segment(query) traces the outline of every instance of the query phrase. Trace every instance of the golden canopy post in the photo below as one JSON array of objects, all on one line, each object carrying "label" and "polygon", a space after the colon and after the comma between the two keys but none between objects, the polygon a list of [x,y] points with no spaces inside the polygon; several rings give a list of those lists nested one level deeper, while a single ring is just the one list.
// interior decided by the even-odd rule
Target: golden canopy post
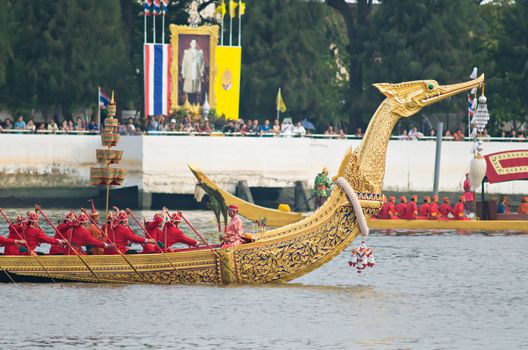
[{"label": "golden canopy post", "polygon": [[[126,174],[126,169],[115,167],[112,166],[120,163],[123,152],[122,150],[115,150],[111,148],[116,146],[120,139],[118,131],[119,121],[114,118],[116,114],[116,105],[114,99],[114,91],[112,95],[108,108],[108,116],[104,122],[105,126],[101,134],[102,145],[107,149],[96,149],[97,162],[101,166],[90,168],[90,178],[91,184],[97,186],[102,185],[106,185],[105,223],[108,223],[109,194],[110,186],[117,186],[121,185],[125,178]],[[107,235],[108,225],[105,225],[105,236]]]}]

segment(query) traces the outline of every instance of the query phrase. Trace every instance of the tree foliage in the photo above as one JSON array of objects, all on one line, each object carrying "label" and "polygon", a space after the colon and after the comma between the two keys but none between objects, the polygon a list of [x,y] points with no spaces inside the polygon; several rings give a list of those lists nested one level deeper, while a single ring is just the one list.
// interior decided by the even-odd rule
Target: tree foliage
[{"label": "tree foliage", "polygon": [[[288,110],[285,114],[298,119],[307,117],[316,122],[319,132],[334,122],[347,126],[348,130],[365,125],[382,97],[370,85],[375,82],[395,82],[428,78],[437,80],[441,84],[466,80],[473,66],[486,74],[486,92],[494,126],[499,129],[505,121],[525,122],[528,114],[528,21],[528,0],[462,1],[438,0],[386,0],[379,2],[360,0],[353,3],[342,0],[311,1],[291,0],[270,0],[266,1],[249,1],[243,21],[243,51],[241,111],[245,117],[272,118],[275,114],[275,100],[277,89],[281,87]],[[137,0],[117,0],[99,1],[85,0],[27,1],[0,0],[0,103],[13,111],[39,109],[50,114],[68,114],[78,108],[95,107],[97,85],[117,91],[120,106],[141,110],[143,105],[142,53],[143,33],[142,3]],[[186,24],[189,0],[171,1],[165,23]],[[465,115],[465,100],[459,96],[433,108]],[[339,61],[347,68],[348,80],[336,76]],[[161,36],[161,17],[157,19],[158,43]],[[214,0],[206,0],[202,8]]]}]

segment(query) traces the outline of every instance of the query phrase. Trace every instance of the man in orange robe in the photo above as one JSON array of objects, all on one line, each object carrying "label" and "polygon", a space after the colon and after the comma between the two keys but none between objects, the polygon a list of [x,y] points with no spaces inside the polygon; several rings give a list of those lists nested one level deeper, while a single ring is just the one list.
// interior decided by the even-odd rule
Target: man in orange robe
[{"label": "man in orange robe", "polygon": [[448,197],[444,197],[443,199],[443,203],[439,206],[439,211],[440,213],[442,218],[448,218],[449,213],[452,213],[453,208],[451,206],[449,202],[449,198]]},{"label": "man in orange robe", "polygon": [[[105,242],[106,238],[103,232],[99,227],[100,214],[95,208],[93,200],[91,201],[92,207],[92,211],[90,215],[91,219],[90,224],[87,229],[91,236],[99,241]],[[104,248],[87,245],[87,250],[88,254],[93,255],[104,255]]]},{"label": "man in orange robe", "polygon": [[435,219],[439,219],[441,216],[438,205],[439,200],[439,196],[434,194],[432,202],[430,205],[429,214],[428,219],[435,220]]},{"label": "man in orange robe", "polygon": [[407,201],[406,196],[401,196],[400,199],[400,203],[398,203],[395,207],[396,212],[400,219],[404,219],[406,217],[407,207]]}]

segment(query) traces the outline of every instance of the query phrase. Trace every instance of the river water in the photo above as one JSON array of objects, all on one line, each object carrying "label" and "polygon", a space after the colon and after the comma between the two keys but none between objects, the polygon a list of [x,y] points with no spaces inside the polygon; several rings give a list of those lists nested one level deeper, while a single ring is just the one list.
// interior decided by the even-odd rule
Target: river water
[{"label": "river water", "polygon": [[[39,348],[137,349],[150,348],[201,349],[513,349],[528,348],[528,303],[526,299],[528,283],[528,236],[512,233],[473,233],[442,232],[372,233],[368,243],[376,252],[377,266],[359,275],[347,265],[349,250],[314,272],[288,284],[248,287],[186,286],[59,284],[42,285],[34,284],[0,285],[0,299],[4,307],[0,321],[0,349]],[[212,213],[198,211],[185,214],[212,241],[218,235],[208,228],[215,227]],[[50,215],[57,219],[60,211],[50,211]],[[0,230],[5,233],[7,227],[2,223]]]}]

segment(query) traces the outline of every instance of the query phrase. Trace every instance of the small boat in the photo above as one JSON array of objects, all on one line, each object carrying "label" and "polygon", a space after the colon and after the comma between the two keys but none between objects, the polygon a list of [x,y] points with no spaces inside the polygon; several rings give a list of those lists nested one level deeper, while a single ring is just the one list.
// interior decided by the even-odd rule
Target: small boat
[{"label": "small boat", "polygon": [[[163,254],[69,256],[0,256],[0,277],[3,281],[30,282],[72,281],[106,283],[215,284],[254,284],[290,281],[316,269],[334,258],[350,245],[360,232],[360,216],[370,217],[378,212],[382,202],[382,192],[387,146],[394,127],[400,119],[410,117],[425,107],[457,94],[484,85],[484,75],[476,79],[459,84],[441,85],[431,79],[394,84],[384,83],[374,85],[386,96],[371,120],[360,146],[356,150],[348,149],[336,176],[343,187],[335,189],[324,205],[314,213],[298,221],[279,228],[263,232],[254,242],[227,248],[217,247],[184,250]],[[125,175],[120,171],[95,171],[94,175],[105,181],[109,181],[108,176],[118,180]],[[111,139],[110,133],[103,133],[106,138]]]}]

